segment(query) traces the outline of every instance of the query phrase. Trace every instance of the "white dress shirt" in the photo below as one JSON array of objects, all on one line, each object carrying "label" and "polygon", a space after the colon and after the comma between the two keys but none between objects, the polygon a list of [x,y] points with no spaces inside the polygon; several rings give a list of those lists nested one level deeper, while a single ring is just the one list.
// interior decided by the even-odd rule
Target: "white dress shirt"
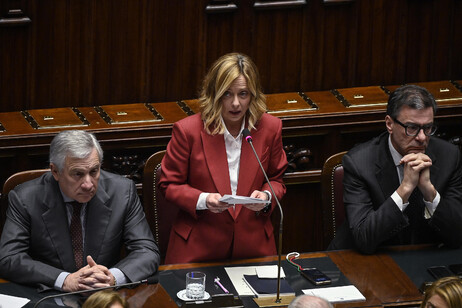
[{"label": "white dress shirt", "polygon": [[[239,171],[242,140],[243,135],[242,132],[244,128],[245,118],[242,122],[240,131],[237,137],[234,137],[230,134],[225,125],[224,139],[225,143],[227,157],[232,195],[236,195],[238,181]],[[204,192],[200,194],[196,206],[196,210],[204,210],[208,209],[206,205],[206,199],[209,194],[210,193]]]}]

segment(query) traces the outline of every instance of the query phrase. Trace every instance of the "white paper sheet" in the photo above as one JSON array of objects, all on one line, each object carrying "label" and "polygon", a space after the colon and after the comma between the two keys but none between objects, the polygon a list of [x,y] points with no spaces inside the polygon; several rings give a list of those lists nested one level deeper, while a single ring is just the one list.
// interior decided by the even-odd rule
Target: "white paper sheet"
[{"label": "white paper sheet", "polygon": [[17,297],[8,295],[0,294],[0,307],[3,308],[20,308],[26,305],[30,300],[26,298]]},{"label": "white paper sheet", "polygon": [[268,204],[271,202],[269,201],[260,199],[241,196],[229,195],[224,195],[223,197],[218,200],[229,204]]},{"label": "white paper sheet", "polygon": [[331,287],[314,289],[310,289],[302,290],[304,294],[306,294],[321,297],[332,303],[344,302],[361,301],[365,301],[366,299],[357,288],[353,285],[347,285],[349,286]]},{"label": "white paper sheet", "polygon": [[[258,277],[261,278],[277,278],[278,273],[277,272],[278,265],[267,265],[265,266],[259,266],[255,267],[256,272]],[[283,269],[281,266],[281,278],[285,278],[285,274]]]}]

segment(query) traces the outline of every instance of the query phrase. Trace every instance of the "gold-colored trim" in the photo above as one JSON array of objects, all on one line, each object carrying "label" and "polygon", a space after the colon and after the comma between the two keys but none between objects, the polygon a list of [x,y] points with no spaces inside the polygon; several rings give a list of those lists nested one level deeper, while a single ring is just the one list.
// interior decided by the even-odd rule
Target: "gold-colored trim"
[{"label": "gold-colored trim", "polygon": [[302,108],[304,109],[300,109],[282,110],[268,111],[269,114],[279,114],[283,113],[298,112],[311,111],[315,111],[318,109],[316,108]]}]

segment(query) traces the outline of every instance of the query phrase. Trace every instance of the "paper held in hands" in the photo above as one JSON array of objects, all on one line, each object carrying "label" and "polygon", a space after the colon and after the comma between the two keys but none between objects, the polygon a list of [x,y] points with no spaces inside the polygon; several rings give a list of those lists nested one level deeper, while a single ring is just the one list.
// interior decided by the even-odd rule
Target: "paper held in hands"
[{"label": "paper held in hands", "polygon": [[271,201],[259,199],[257,198],[252,198],[243,196],[229,195],[224,195],[223,197],[218,200],[220,201],[229,204],[267,204],[271,203]]}]

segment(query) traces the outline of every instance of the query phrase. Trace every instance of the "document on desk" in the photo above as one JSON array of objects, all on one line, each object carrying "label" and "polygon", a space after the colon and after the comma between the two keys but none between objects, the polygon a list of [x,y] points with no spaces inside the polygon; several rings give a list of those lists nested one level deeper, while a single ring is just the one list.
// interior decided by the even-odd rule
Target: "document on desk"
[{"label": "document on desk", "polygon": [[229,195],[224,195],[223,197],[218,200],[229,204],[267,204],[271,203],[271,201],[259,199],[257,198],[252,198],[243,196]]},{"label": "document on desk", "polygon": [[349,286],[329,287],[323,288],[309,289],[301,290],[305,294],[321,297],[332,303],[347,302],[361,301],[365,301],[366,299],[358,289],[353,285],[347,285]]},{"label": "document on desk", "polygon": [[[231,281],[239,296],[254,296],[255,294],[250,288],[244,279],[244,275],[258,275],[259,278],[277,278],[277,265],[267,265],[263,266],[255,266],[233,267],[224,267]],[[285,273],[281,267],[281,278],[285,278]]]},{"label": "document on desk", "polygon": [[30,300],[26,298],[17,297],[8,295],[0,294],[0,307],[4,308],[8,307],[9,308],[20,308],[26,305]]}]

